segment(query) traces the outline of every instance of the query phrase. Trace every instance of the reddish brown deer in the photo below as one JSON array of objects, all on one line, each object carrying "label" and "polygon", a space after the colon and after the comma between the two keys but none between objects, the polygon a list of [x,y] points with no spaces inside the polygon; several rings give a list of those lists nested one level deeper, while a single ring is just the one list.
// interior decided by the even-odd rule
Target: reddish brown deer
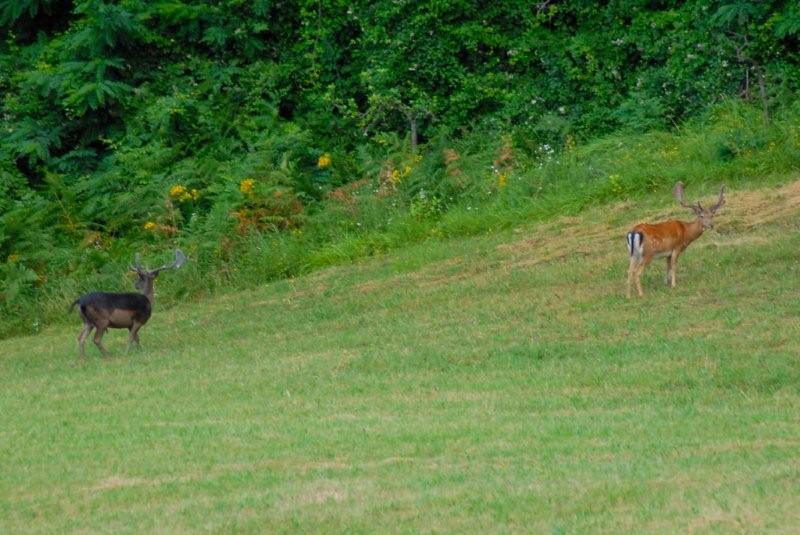
[{"label": "reddish brown deer", "polygon": [[121,293],[93,292],[82,296],[71,304],[70,310],[79,304],[79,311],[84,324],[83,329],[78,338],[79,348],[81,357],[85,357],[85,342],[92,330],[96,329],[94,339],[95,344],[105,357],[108,353],[102,344],[102,338],[107,328],[128,328],[129,336],[126,353],[130,350],[133,343],[140,347],[138,331],[150,318],[154,301],[154,281],[161,271],[180,268],[187,259],[180,250],[176,250],[174,261],[154,270],[148,270],[141,267],[138,253],[133,264],[129,269],[139,276],[134,286],[142,293]]},{"label": "reddish brown deer", "polygon": [[724,189],[722,185],[717,203],[708,208],[703,208],[700,203],[688,204],[684,199],[684,185],[679,181],[672,192],[680,204],[694,212],[696,219],[690,222],[671,220],[653,224],[643,223],[636,225],[627,235],[628,248],[630,259],[627,281],[627,297],[631,298],[631,289],[634,278],[639,296],[643,296],[641,281],[641,275],[654,258],[667,257],[667,281],[673,289],[676,285],[676,271],[677,259],[683,251],[707,229],[713,228],[713,219],[716,213],[725,204]]}]

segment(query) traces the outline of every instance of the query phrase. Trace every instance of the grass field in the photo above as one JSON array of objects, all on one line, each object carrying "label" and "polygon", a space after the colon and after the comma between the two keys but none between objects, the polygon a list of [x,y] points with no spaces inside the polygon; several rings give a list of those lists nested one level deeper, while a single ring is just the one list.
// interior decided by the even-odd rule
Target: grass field
[{"label": "grass field", "polygon": [[102,360],[93,346],[86,361],[79,361],[75,341],[80,326],[50,328],[38,336],[0,341],[0,532],[340,532],[793,532],[800,526],[800,181],[779,188],[731,192],[715,228],[692,245],[678,264],[678,288],[667,289],[661,260],[645,273],[645,299],[624,299],[627,262],[624,233],[634,222],[689,215],[660,198],[655,209],[630,204],[593,209],[576,216],[477,238],[428,242],[387,256],[220,298],[157,311],[141,334],[144,350],[124,357],[125,331],[114,331],[105,340],[114,357]]}]

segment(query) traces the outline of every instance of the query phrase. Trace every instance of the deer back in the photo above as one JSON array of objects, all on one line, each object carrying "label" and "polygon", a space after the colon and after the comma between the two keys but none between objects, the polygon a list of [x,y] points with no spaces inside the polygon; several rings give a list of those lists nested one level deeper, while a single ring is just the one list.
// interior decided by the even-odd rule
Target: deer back
[{"label": "deer back", "polygon": [[678,220],[668,220],[658,223],[642,223],[635,226],[632,230],[635,232],[640,232],[644,235],[643,246],[645,252],[650,252],[656,254],[676,250],[682,250],[687,246],[702,233],[702,227],[695,222],[689,223]]},{"label": "deer back", "polygon": [[147,297],[138,293],[122,293],[92,292],[81,297],[78,301],[81,314],[86,321],[93,324],[100,322],[107,323],[112,327],[130,327],[134,322],[143,324],[147,322],[152,312],[152,305]]}]

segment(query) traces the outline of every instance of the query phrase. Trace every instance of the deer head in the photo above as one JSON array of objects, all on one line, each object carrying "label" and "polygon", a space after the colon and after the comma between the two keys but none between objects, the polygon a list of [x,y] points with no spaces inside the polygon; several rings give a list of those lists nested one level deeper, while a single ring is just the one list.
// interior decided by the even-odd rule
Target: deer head
[{"label": "deer head", "polygon": [[687,203],[684,198],[684,184],[680,181],[674,186],[673,194],[680,205],[693,211],[702,225],[703,229],[713,228],[713,219],[716,213],[725,203],[724,192],[725,188],[724,184],[721,188],[718,200],[714,205],[708,208],[703,208],[699,201],[693,204]]},{"label": "deer head", "polygon": [[140,290],[144,294],[152,301],[153,287],[154,281],[161,271],[180,268],[185,263],[186,259],[185,255],[178,248],[175,252],[175,258],[173,262],[164,265],[156,269],[152,270],[146,269],[141,266],[139,253],[135,253],[134,264],[130,266],[130,270],[138,274],[138,278],[135,284],[136,289]]}]

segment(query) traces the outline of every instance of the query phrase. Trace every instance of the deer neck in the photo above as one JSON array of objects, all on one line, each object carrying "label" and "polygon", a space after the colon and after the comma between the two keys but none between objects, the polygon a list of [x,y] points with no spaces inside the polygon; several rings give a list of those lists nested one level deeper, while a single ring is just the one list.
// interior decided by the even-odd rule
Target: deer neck
[{"label": "deer neck", "polygon": [[148,281],[142,294],[147,298],[152,308],[154,305],[154,281]]},{"label": "deer neck", "polygon": [[697,239],[705,230],[702,223],[701,219],[698,218],[691,222],[686,224],[686,234],[687,242],[690,243]]}]

